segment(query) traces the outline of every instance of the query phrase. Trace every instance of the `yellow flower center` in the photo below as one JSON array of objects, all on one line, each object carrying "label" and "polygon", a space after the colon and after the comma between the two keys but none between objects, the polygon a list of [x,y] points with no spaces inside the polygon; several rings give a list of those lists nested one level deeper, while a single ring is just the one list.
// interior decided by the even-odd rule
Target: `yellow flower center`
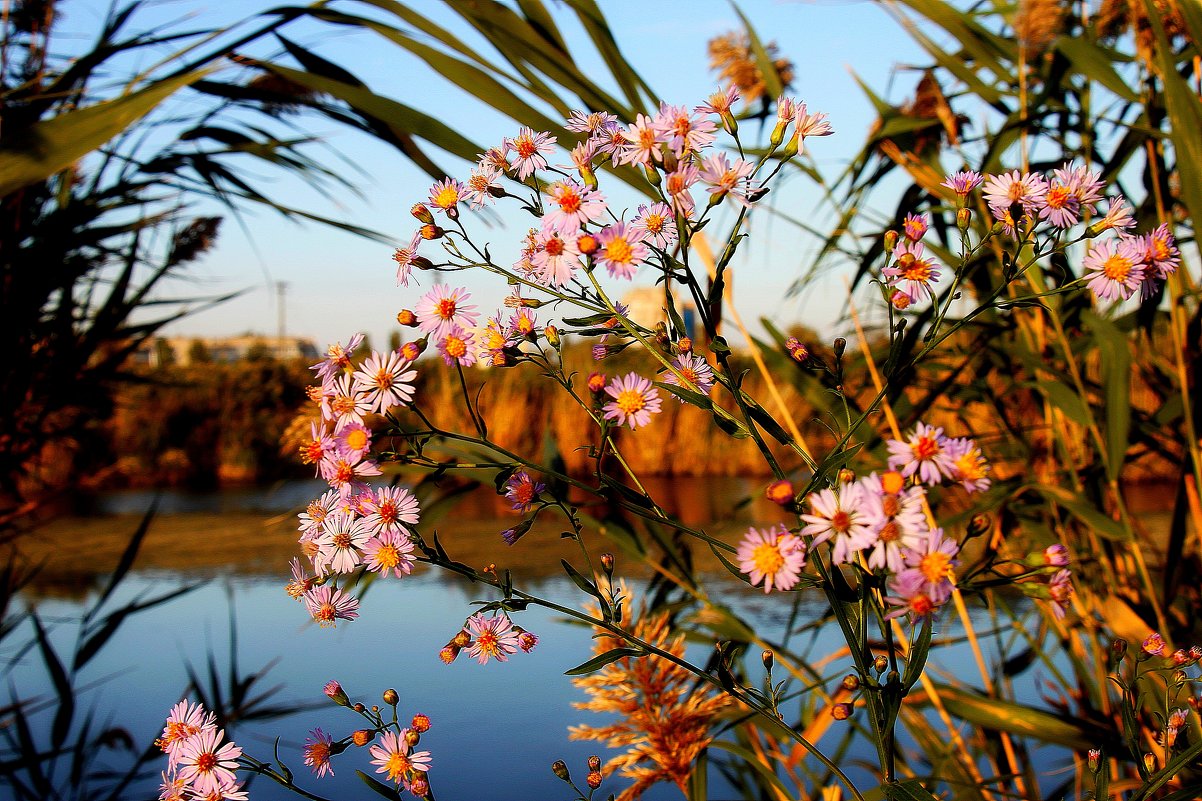
[{"label": "yellow flower center", "polygon": [[445,340],[445,353],[455,359],[462,358],[467,352],[466,344],[464,340],[454,335],[448,335]]},{"label": "yellow flower center", "polygon": [[935,456],[940,452],[940,447],[937,441],[933,437],[923,436],[918,439],[911,447],[914,458],[919,461],[929,460]]},{"label": "yellow flower center", "polygon": [[931,279],[933,267],[933,263],[926,259],[915,259],[905,266],[901,274],[902,278],[907,280],[924,282]]},{"label": "yellow flower center", "polygon": [[336,532],[332,537],[332,542],[335,548],[342,549],[350,548],[352,541],[348,532]]},{"label": "yellow flower center", "polygon": [[899,500],[896,495],[885,495],[882,499],[882,509],[885,515],[889,517],[896,517],[901,508]]},{"label": "yellow flower center", "polygon": [[658,234],[662,232],[665,225],[665,221],[663,215],[659,214],[649,214],[644,223],[647,230],[654,234]]},{"label": "yellow flower center", "polygon": [[448,320],[452,319],[456,312],[457,306],[455,300],[449,298],[440,300],[435,304],[434,311],[437,316],[444,320]]},{"label": "yellow flower center", "polygon": [[396,567],[400,564],[401,560],[399,551],[394,544],[389,543],[380,547],[376,554],[375,559],[385,572]]},{"label": "yellow flower center", "polygon": [[513,141],[514,148],[520,158],[527,159],[531,157],[537,153],[537,147],[532,138],[526,135],[521,135]]},{"label": "yellow flower center", "polygon": [[776,545],[767,543],[762,543],[755,546],[751,555],[751,561],[755,570],[767,575],[774,575],[785,565],[785,559]]},{"label": "yellow flower center", "polygon": [[1125,283],[1133,267],[1131,260],[1117,253],[1108,257],[1103,263],[1103,272],[1107,278],[1120,283]]},{"label": "yellow flower center", "polygon": [[564,243],[557,237],[553,237],[548,239],[544,246],[544,250],[549,256],[556,257],[561,255],[564,253],[565,249]]},{"label": "yellow flower center", "polygon": [[951,562],[951,556],[942,551],[936,551],[923,556],[919,569],[928,582],[936,584],[946,579],[950,579],[952,575]]},{"label": "yellow flower center", "polygon": [[385,767],[387,768],[389,780],[394,781],[412,768],[412,763],[405,755],[397,752],[391,752]]},{"label": "yellow flower center", "polygon": [[336,615],[336,610],[334,606],[331,602],[324,602],[316,611],[313,616],[316,622],[323,627],[328,627],[334,623]]},{"label": "yellow flower center", "polygon": [[356,428],[351,430],[346,434],[345,443],[348,449],[354,451],[364,450],[368,444],[368,435],[366,431],[361,429]]},{"label": "yellow flower center", "polygon": [[562,211],[569,214],[578,212],[582,206],[582,200],[581,195],[570,188],[565,188],[561,192],[556,200]]},{"label": "yellow flower center", "polygon": [[330,761],[330,747],[324,742],[321,741],[304,746],[306,755],[314,766],[320,766]]},{"label": "yellow flower center", "polygon": [[348,414],[354,410],[356,404],[354,398],[346,395],[340,395],[335,397],[331,404],[332,411],[337,415]]},{"label": "yellow flower center", "polygon": [[1053,209],[1060,209],[1069,205],[1069,200],[1073,195],[1068,187],[1060,185],[1054,185],[1048,192],[1046,196],[1046,202],[1047,206]]},{"label": "yellow flower center", "polygon": [[376,512],[382,522],[390,524],[396,521],[399,517],[396,503],[390,500],[387,500],[378,504]]},{"label": "yellow flower center", "polygon": [[444,186],[433,196],[432,201],[437,207],[445,209],[453,207],[458,201],[458,193],[453,186]]},{"label": "yellow flower center", "polygon": [[830,519],[831,528],[837,533],[844,534],[850,530],[851,522],[851,518],[849,514],[842,510],[838,510]]},{"label": "yellow flower center", "polygon": [[619,263],[628,263],[632,260],[633,254],[633,250],[630,244],[623,238],[616,238],[607,244],[605,251],[606,260]]},{"label": "yellow flower center", "polygon": [[387,369],[382,367],[375,373],[375,384],[381,389],[388,389],[394,384],[395,378],[392,372]]},{"label": "yellow flower center", "polygon": [[629,415],[637,412],[646,407],[646,401],[642,393],[633,389],[625,389],[620,391],[615,400],[617,407],[625,414]]}]

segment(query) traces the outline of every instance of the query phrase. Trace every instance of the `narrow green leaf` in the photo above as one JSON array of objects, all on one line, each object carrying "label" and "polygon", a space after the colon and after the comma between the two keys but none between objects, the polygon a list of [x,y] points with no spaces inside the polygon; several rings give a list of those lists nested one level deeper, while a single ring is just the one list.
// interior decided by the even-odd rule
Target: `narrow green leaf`
[{"label": "narrow green leaf", "polygon": [[398,791],[393,787],[382,783],[361,771],[356,770],[356,775],[371,789],[383,797],[397,801],[403,801],[402,797]]},{"label": "narrow green leaf", "polygon": [[933,634],[932,615],[924,617],[922,627],[919,634],[911,644],[909,655],[902,680],[903,691],[909,691],[920,678],[928,657],[932,641]]},{"label": "narrow green leaf", "polygon": [[646,656],[642,650],[626,647],[618,647],[605,652],[565,672],[569,676],[587,675],[596,671],[607,665],[626,657],[636,658]]},{"label": "narrow green leaf", "polygon": [[[1155,48],[1169,121],[1168,131],[1175,155],[1182,200],[1195,221],[1202,217],[1202,135],[1202,99],[1192,91],[1188,82],[1177,71],[1174,49],[1165,32],[1161,18],[1161,12],[1152,0],[1143,0],[1148,12],[1148,19],[1158,41]],[[1190,15],[1191,26],[1196,22],[1202,25],[1202,15],[1196,11]],[[1186,7],[1190,3],[1180,3]]]},{"label": "narrow green leaf", "polygon": [[1052,380],[1042,380],[1034,383],[1048,399],[1050,403],[1066,415],[1070,420],[1086,427],[1089,423],[1089,410],[1084,400],[1072,389],[1063,383]]},{"label": "narrow green leaf", "polygon": [[1116,50],[1102,46],[1094,38],[1061,36],[1056,40],[1055,49],[1065,56],[1081,74],[1100,83],[1118,96],[1129,102],[1139,102],[1139,98],[1135,91],[1131,89],[1115,69],[1113,64],[1124,59]]},{"label": "narrow green leaf", "polygon": [[991,698],[963,688],[937,683],[936,690],[941,701],[950,714],[979,726],[1062,746],[1079,751],[1094,747],[1100,740],[1101,732],[1071,719],[1003,699]]},{"label": "narrow green leaf", "polygon": [[60,660],[55,652],[37,614],[31,614],[31,620],[34,626],[40,651],[48,673],[54,685],[59,701],[59,705],[52,724],[51,737],[52,748],[56,750],[61,747],[66,740],[73,719],[75,707],[75,694],[69,678]]},{"label": "narrow green leaf", "polygon": [[1101,376],[1105,392],[1107,477],[1114,481],[1121,471],[1127,450],[1131,419],[1130,381],[1132,369],[1128,338],[1111,323],[1090,312],[1086,312],[1081,316],[1095,339],[1101,358]]},{"label": "narrow green leaf", "polygon": [[889,801],[938,801],[937,797],[923,787],[917,779],[910,779],[903,782],[883,784],[881,787],[885,798]]},{"label": "narrow green leaf", "polygon": [[8,125],[4,144],[0,148],[0,196],[5,196],[20,188],[49,178],[100,147],[157,107],[179,89],[202,78],[205,71],[194,71],[153,84],[142,90],[77,110],[63,113],[35,124],[25,131],[13,132]]},{"label": "narrow green leaf", "polygon": [[744,26],[749,39],[751,53],[755,60],[764,84],[765,94],[768,98],[775,99],[781,97],[785,91],[772,59],[757,34],[750,21],[735,2],[731,0],[731,4]]},{"label": "narrow green leaf", "polygon": [[790,798],[795,795],[786,787],[784,783],[771,767],[750,751],[740,745],[722,740],[714,740],[709,747],[726,751],[738,757],[767,780],[780,794],[781,798]]},{"label": "narrow green leaf", "polygon": [[1044,484],[1038,484],[1031,487],[1050,501],[1056,503],[1100,535],[1113,541],[1126,542],[1130,541],[1131,535],[1119,522],[1112,519],[1099,510],[1087,499],[1070,491],[1066,488]]}]

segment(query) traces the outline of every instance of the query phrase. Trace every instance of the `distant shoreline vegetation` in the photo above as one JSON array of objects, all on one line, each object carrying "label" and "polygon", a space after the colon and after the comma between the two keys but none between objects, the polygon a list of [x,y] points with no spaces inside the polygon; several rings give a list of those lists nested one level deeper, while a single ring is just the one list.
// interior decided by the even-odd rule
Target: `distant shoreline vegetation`
[{"label": "distant shoreline vegetation", "polygon": [[[113,416],[97,424],[95,447],[75,449],[74,468],[88,470],[99,477],[95,488],[171,486],[205,489],[253,484],[308,475],[295,462],[296,449],[308,433],[308,418],[299,412],[307,400],[301,388],[311,378],[312,344],[301,338],[237,337],[220,340],[185,338],[155,340],[129,368],[134,380],[118,389]],[[641,474],[664,476],[760,476],[764,471],[753,442],[726,437],[707,414],[689,405],[665,404],[661,421],[625,444],[628,459]],[[495,440],[515,452],[539,459],[549,445],[574,441],[586,426],[582,410],[555,403],[533,369],[507,370],[504,383],[483,368],[467,373],[474,390],[480,388],[480,406]],[[793,362],[783,345],[765,354],[783,396],[810,442],[824,442],[830,434],[816,416],[811,398],[825,392],[821,364],[826,357],[812,330],[791,329],[813,344],[807,364]],[[469,422],[455,382],[443,371],[422,371],[415,391],[428,400],[436,422],[452,430]],[[564,355],[583,383],[593,370],[614,374],[630,369],[654,369],[629,350],[595,362],[589,348],[569,344]],[[1131,483],[1163,481],[1176,475],[1173,466],[1153,453],[1127,466]],[[932,418],[951,430],[973,430],[974,419],[985,414],[970,404],[955,406],[948,402],[934,409]],[[590,469],[586,452],[566,450],[559,453],[568,472],[583,473]],[[1154,408],[1158,401],[1136,378],[1131,395],[1135,408]],[[1000,458],[995,466],[1000,477],[1019,472],[1028,460],[1016,454],[1009,466]],[[752,393],[761,393],[763,380],[754,369],[745,378]],[[789,470],[801,467],[782,447],[778,454]],[[853,397],[870,394],[868,387],[847,387]]]}]

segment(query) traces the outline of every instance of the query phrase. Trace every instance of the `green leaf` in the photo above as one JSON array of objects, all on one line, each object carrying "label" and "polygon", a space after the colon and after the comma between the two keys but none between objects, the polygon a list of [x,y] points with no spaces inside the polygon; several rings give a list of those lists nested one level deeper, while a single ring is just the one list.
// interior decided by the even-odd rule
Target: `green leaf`
[{"label": "green leaf", "polygon": [[929,654],[933,635],[932,616],[928,615],[923,620],[921,631],[911,644],[908,660],[902,680],[903,691],[908,691],[920,678]]},{"label": "green leaf", "polygon": [[970,690],[938,683],[935,687],[941,701],[949,713],[975,725],[1062,746],[1078,751],[1084,751],[1096,745],[1101,734],[1094,728],[1085,726],[1075,720],[1009,701],[987,697]]},{"label": "green leaf", "polygon": [[1131,533],[1124,528],[1122,524],[1107,516],[1082,495],[1076,494],[1065,488],[1043,484],[1031,487],[1046,498],[1062,507],[1101,536],[1114,541],[1125,542],[1131,541]]},{"label": "green leaf", "polygon": [[618,647],[605,652],[565,672],[569,676],[587,675],[596,671],[607,665],[626,657],[638,658],[647,655],[642,650],[626,647]]},{"label": "green leaf", "polygon": [[1111,323],[1090,312],[1084,312],[1082,318],[1094,336],[1101,358],[1101,376],[1105,392],[1107,477],[1114,481],[1121,471],[1127,450],[1131,419],[1130,380],[1132,369],[1128,338]]},{"label": "green leaf", "polygon": [[54,685],[59,701],[59,705],[52,724],[51,740],[52,748],[56,750],[65,742],[73,719],[75,707],[75,694],[65,670],[53,648],[37,614],[32,614],[31,617],[44,663]]},{"label": "green leaf", "polygon": [[749,750],[736,744],[720,740],[714,740],[709,747],[726,751],[742,759],[747,766],[755,770],[769,782],[779,793],[781,798],[790,798],[794,796],[773,769]]},{"label": "green leaf", "polygon": [[937,797],[923,787],[918,779],[910,779],[903,782],[880,785],[885,797],[889,801],[938,801]]},{"label": "green leaf", "polygon": [[731,0],[731,5],[742,22],[748,35],[751,53],[759,69],[764,85],[766,97],[773,99],[781,97],[785,91],[774,63],[758,36],[750,21],[735,2]]},{"label": "green leaf", "polygon": [[[1169,41],[1160,18],[1161,12],[1152,0],[1143,0],[1148,12],[1148,19],[1158,41],[1155,48],[1169,121],[1168,130],[1175,154],[1182,200],[1189,210],[1191,218],[1196,222],[1202,215],[1202,135],[1202,100],[1192,91],[1188,81],[1178,73],[1175,61],[1175,50]],[[1202,16],[1195,8],[1188,18],[1192,29],[1195,24],[1202,25]],[[1189,7],[1189,2],[1177,4]]]},{"label": "green leaf", "polygon": [[1042,380],[1034,383],[1048,399],[1050,403],[1061,411],[1072,421],[1083,426],[1089,426],[1089,411],[1085,401],[1072,389],[1063,383],[1052,380]]},{"label": "green leaf", "polygon": [[393,787],[382,783],[361,771],[356,771],[356,775],[370,788],[383,797],[397,801],[403,801],[402,797],[398,791]]},{"label": "green leaf", "polygon": [[145,89],[75,111],[69,111],[39,122],[16,135],[9,131],[0,153],[0,196],[6,196],[18,189],[47,179],[99,148],[157,107],[179,89],[200,79],[207,72],[198,70],[152,84]]},{"label": "green leaf", "polygon": [[1070,61],[1077,71],[1086,77],[1097,81],[1118,96],[1131,103],[1139,103],[1139,97],[1122,78],[1113,66],[1116,61],[1126,60],[1112,49],[1101,46],[1093,38],[1060,36],[1056,41],[1055,48]]}]

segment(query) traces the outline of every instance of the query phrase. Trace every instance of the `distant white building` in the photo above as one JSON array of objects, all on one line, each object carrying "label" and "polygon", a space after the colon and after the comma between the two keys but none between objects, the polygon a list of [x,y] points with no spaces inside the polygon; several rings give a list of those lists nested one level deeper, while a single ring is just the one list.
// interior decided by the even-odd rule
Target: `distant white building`
[{"label": "distant white building", "polygon": [[[665,292],[662,285],[653,287],[641,287],[633,288],[624,295],[621,302],[628,308],[627,316],[635,322],[649,329],[654,329],[660,322],[667,323],[668,317],[665,307]],[[691,338],[696,339],[700,333],[698,327],[699,321],[695,306],[689,301],[682,301],[676,291],[672,290],[673,305],[685,324],[686,334]]]},{"label": "distant white building", "polygon": [[242,336],[210,338],[190,337],[159,337],[149,341],[135,356],[136,361],[155,367],[168,363],[186,366],[199,361],[231,363],[243,360],[251,355],[260,354],[277,361],[307,360],[316,361],[320,355],[312,339],[300,337],[273,337],[248,334]]}]

